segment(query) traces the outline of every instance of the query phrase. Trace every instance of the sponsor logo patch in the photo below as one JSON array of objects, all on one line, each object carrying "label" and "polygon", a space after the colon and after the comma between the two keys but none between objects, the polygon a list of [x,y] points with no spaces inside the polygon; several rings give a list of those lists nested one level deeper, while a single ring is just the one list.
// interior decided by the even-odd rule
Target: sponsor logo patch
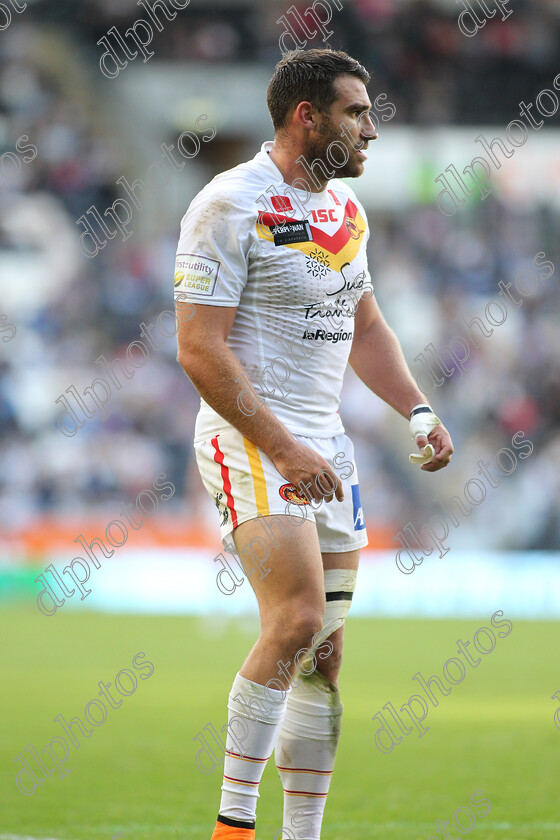
[{"label": "sponsor logo patch", "polygon": [[176,258],[174,282],[175,289],[187,292],[192,296],[211,297],[214,293],[220,266],[219,261],[194,254],[178,254]]},{"label": "sponsor logo patch", "polygon": [[302,496],[302,495],[292,483],[283,484],[279,489],[279,495],[286,501],[298,505],[308,505],[311,503]]},{"label": "sponsor logo patch", "polygon": [[355,531],[365,529],[365,521],[360,497],[359,484],[351,485],[353,508],[353,526]]},{"label": "sponsor logo patch", "polygon": [[285,245],[302,242],[312,241],[313,237],[309,223],[305,220],[300,221],[285,221],[278,224],[272,225],[270,229],[273,236],[275,246]]},{"label": "sponsor logo patch", "polygon": [[284,213],[293,212],[294,209],[288,196],[282,196],[276,195],[271,197],[271,203],[274,209],[280,213]]},{"label": "sponsor logo patch", "polygon": [[330,341],[334,343],[338,343],[338,341],[342,341],[351,340],[353,336],[353,331],[345,331],[341,330],[337,332],[332,332],[319,328],[315,331],[306,329],[302,335],[302,339],[313,340]]}]

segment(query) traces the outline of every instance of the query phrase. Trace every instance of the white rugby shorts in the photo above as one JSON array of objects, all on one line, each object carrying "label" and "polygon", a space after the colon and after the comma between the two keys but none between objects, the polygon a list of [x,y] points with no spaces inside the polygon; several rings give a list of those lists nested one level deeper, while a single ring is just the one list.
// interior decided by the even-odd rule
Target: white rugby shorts
[{"label": "white rugby shorts", "polygon": [[[343,552],[365,547],[368,542],[352,442],[346,434],[339,434],[330,438],[315,438],[295,434],[293,438],[319,453],[334,470],[343,483],[344,499],[341,503],[334,497],[332,501],[309,502],[299,490],[279,473],[268,456],[231,425],[211,437],[194,443],[197,463],[203,483],[218,509],[221,538],[226,549],[231,546],[233,530],[246,521],[262,516],[281,514],[292,516],[292,525],[301,524],[302,519],[308,519],[316,524],[321,552]],[[329,486],[323,478],[324,490]]]}]

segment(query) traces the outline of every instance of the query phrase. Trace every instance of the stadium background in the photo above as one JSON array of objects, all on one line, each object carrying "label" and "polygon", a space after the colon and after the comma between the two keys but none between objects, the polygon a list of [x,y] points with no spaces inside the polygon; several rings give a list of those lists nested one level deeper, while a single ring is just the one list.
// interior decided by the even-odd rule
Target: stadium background
[{"label": "stadium background", "polygon": [[[80,393],[104,372],[94,360],[123,358],[142,328],[172,306],[172,274],[179,222],[192,197],[214,174],[254,155],[272,132],[263,94],[279,53],[280,18],[289,4],[195,1],[153,38],[150,61],[133,60],[112,80],[100,73],[98,40],[114,26],[122,33],[146,12],[133,1],[30,2],[0,33],[0,311],[17,330],[0,341],[0,577],[6,634],[3,673],[16,675],[19,689],[6,677],[9,730],[2,768],[7,788],[5,832],[73,838],[95,835],[77,816],[58,817],[60,789],[75,781],[51,779],[28,801],[15,788],[13,758],[32,737],[44,744],[63,703],[76,715],[91,692],[70,639],[87,638],[93,683],[114,669],[124,668],[138,649],[148,651],[152,635],[134,613],[179,613],[162,645],[176,669],[202,664],[187,640],[212,658],[240,633],[255,634],[256,611],[247,582],[228,597],[216,587],[217,515],[201,484],[193,458],[192,437],[199,397],[175,361],[175,339],[167,338],[109,400],[107,418],[98,411],[73,437],[60,434],[58,398],[72,385]],[[351,615],[369,620],[380,638],[394,640],[418,616],[470,620],[471,633],[498,608],[514,619],[553,619],[559,614],[560,464],[558,329],[559,117],[554,115],[491,174],[493,192],[482,201],[476,192],[456,214],[447,216],[437,208],[438,177],[452,162],[460,170],[482,151],[475,137],[505,137],[505,126],[560,73],[560,9],[555,2],[520,0],[505,22],[498,12],[474,37],[465,37],[456,23],[462,6],[452,2],[349,0],[333,16],[330,46],[347,50],[372,70],[371,99],[383,91],[397,109],[371,149],[364,177],[353,184],[369,215],[370,267],[377,297],[417,376],[424,368],[413,360],[430,342],[439,349],[463,333],[460,319],[481,316],[488,302],[542,251],[557,269],[499,326],[429,398],[454,438],[456,453],[449,468],[433,477],[410,468],[408,425],[366,391],[349,370],[341,406],[342,419],[355,444],[362,497],[370,538]],[[52,618],[38,613],[36,577],[52,562],[59,570],[79,553],[74,540],[95,538],[162,473],[177,489],[98,570],[92,569],[88,599],[69,598]],[[407,577],[395,568],[395,536],[409,521],[419,528],[475,476],[480,458],[492,462],[519,429],[532,441],[535,450],[450,532],[444,558],[429,557]],[[146,183],[127,236],[105,241],[92,259],[81,251],[79,219],[93,206],[101,213],[126,194],[121,178]],[[533,632],[543,640],[520,643],[511,663],[542,656],[542,690],[530,724],[541,720],[543,741],[556,738],[550,696],[557,687],[548,654],[557,625],[542,621]],[[147,180],[148,169],[184,131],[196,132],[196,119],[204,113],[217,134],[180,167],[168,167],[168,183]],[[207,721],[200,712],[185,723],[175,767],[190,791],[215,804],[217,783],[195,772],[192,739]],[[223,654],[225,673],[210,676],[219,717],[234,660]],[[417,622],[418,652],[442,639],[429,622]],[[64,672],[64,684],[56,688],[38,644]],[[382,691],[364,706],[363,728],[386,699]],[[116,805],[102,833],[130,825]],[[420,666],[413,661],[396,668],[404,701],[406,679]],[[33,161],[14,151],[20,137],[37,148]],[[111,758],[112,742],[104,730],[106,756],[98,745],[99,772]],[[487,661],[489,693],[500,669]],[[438,814],[436,805],[424,818],[426,836]],[[156,685],[149,711],[161,717]],[[369,645],[365,630],[351,662]],[[79,757],[85,775],[92,754]],[[401,825],[394,837],[409,836]]]}]

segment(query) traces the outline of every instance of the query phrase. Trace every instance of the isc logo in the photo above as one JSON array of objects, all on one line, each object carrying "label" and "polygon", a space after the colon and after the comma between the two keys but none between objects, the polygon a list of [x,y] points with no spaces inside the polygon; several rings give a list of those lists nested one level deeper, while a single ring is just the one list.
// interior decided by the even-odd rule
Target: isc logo
[{"label": "isc logo", "polygon": [[312,214],[313,222],[336,222],[338,221],[335,210],[331,208],[329,211],[322,209],[317,211],[313,209]]}]

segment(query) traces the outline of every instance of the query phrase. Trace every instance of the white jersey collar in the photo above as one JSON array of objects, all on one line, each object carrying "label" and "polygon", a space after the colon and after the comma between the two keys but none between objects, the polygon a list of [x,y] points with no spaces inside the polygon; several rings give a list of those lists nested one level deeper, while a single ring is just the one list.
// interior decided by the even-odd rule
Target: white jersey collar
[{"label": "white jersey collar", "polygon": [[[273,146],[273,141],[265,141],[262,145],[260,150],[255,157],[260,162],[268,168],[275,175],[277,183],[282,186],[293,190],[297,193],[301,193],[302,195],[306,195],[306,191],[292,186],[285,183],[282,174],[270,156],[269,153]],[[311,197],[321,199],[325,194],[329,185],[328,183],[324,190],[318,193],[315,192],[311,193]]]},{"label": "white jersey collar", "polygon": [[273,141],[265,141],[262,145],[260,150],[255,157],[260,162],[273,173],[276,179],[277,183],[282,184],[284,183],[282,174],[270,156],[269,153],[273,146]]}]

